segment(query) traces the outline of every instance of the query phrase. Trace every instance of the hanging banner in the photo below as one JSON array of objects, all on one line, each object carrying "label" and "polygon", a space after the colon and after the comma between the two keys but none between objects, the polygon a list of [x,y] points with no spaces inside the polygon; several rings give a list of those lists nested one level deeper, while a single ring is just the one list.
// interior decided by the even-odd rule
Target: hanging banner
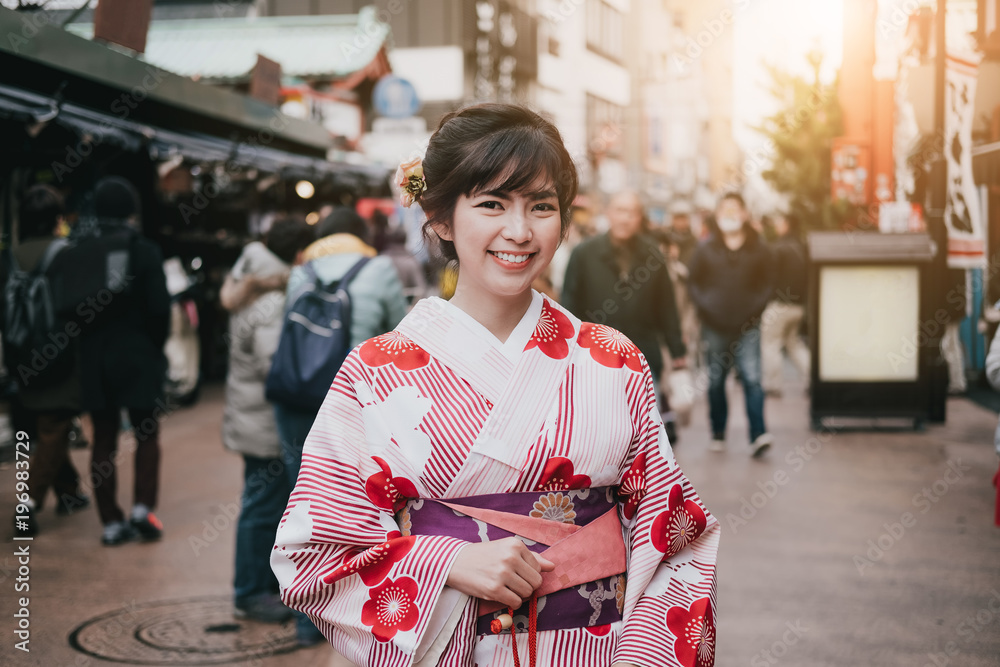
[{"label": "hanging banner", "polygon": [[959,58],[949,53],[947,59],[945,93],[945,133],[943,145],[947,169],[945,220],[948,232],[948,265],[953,268],[982,268],[986,266],[986,244],[984,223],[972,169],[972,137],[979,56],[969,54]]}]

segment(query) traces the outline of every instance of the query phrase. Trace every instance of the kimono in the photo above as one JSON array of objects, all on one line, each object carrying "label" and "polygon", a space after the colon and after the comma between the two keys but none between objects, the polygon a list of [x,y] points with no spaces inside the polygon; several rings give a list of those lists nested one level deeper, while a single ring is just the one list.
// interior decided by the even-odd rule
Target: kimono
[{"label": "kimono", "polygon": [[[512,635],[525,656],[526,636],[481,632],[480,601],[445,585],[451,565],[469,538],[418,533],[415,512],[424,505],[505,494],[537,496],[530,515],[571,525],[587,503],[609,498],[620,525],[627,572],[607,580],[576,585],[567,590],[595,607],[593,616],[580,627],[544,630],[540,616],[547,597],[538,597],[537,665],[606,667],[619,660],[644,667],[709,667],[715,663],[716,559],[720,528],[677,465],[660,419],[651,372],[637,348],[614,328],[583,322],[536,291],[528,311],[504,344],[458,307],[437,298],[421,300],[394,331],[367,341],[352,351],[335,379],[306,442],[299,477],[278,530],[271,561],[286,605],[306,613],[340,653],[359,666],[512,666]],[[583,560],[600,556],[605,545],[590,543],[577,554]],[[467,516],[479,527],[477,541],[492,539],[491,527]]]}]

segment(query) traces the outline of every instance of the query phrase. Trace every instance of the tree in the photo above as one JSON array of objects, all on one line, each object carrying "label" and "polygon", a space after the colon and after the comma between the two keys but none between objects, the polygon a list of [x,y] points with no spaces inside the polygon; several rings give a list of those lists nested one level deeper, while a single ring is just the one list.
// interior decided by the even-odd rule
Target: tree
[{"label": "tree", "polygon": [[804,229],[824,229],[839,228],[852,213],[852,207],[845,202],[832,202],[831,197],[831,156],[832,138],[842,135],[842,115],[837,93],[837,80],[827,85],[819,79],[823,57],[820,51],[812,51],[806,56],[812,70],[811,79],[790,73],[772,65],[766,66],[772,80],[768,91],[782,104],[780,110],[754,129],[768,138],[773,147],[771,167],[763,171],[762,176],[775,190],[789,198],[789,212],[799,218]]}]

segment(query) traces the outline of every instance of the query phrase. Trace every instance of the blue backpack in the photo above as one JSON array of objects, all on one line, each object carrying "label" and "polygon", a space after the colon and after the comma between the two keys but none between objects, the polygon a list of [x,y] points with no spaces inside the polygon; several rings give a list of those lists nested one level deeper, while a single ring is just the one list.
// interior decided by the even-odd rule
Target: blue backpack
[{"label": "blue backpack", "polygon": [[266,399],[304,411],[318,411],[322,404],[338,371],[351,349],[351,300],[346,288],[370,259],[366,256],[356,263],[340,280],[324,285],[318,277],[311,261],[303,266],[307,277],[306,286],[296,295],[286,312],[279,344],[273,357],[265,388]]}]

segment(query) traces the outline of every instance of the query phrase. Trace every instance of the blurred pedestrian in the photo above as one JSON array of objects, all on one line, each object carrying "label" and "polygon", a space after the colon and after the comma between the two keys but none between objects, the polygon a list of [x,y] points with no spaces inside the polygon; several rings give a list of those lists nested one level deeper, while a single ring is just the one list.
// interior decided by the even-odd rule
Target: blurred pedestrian
[{"label": "blurred pedestrian", "polygon": [[[27,520],[15,523],[17,536],[28,537],[38,533],[37,513],[42,510],[49,488],[54,489],[57,501],[56,513],[65,514],[89,506],[89,499],[78,487],[79,477],[68,456],[72,419],[80,413],[80,395],[77,341],[58,329],[52,333],[65,344],[59,355],[59,363],[50,363],[39,369],[32,359],[18,359],[11,350],[5,357],[9,372],[18,381],[17,411],[26,418],[28,432],[34,448],[30,463],[31,477],[28,487]],[[18,222],[19,244],[11,252],[14,262],[5,265],[7,275],[15,267],[29,274],[53,275],[52,263],[67,244],[56,235],[66,209],[63,198],[52,186],[36,185],[26,191],[20,203]],[[6,315],[16,305],[4,302]],[[15,293],[8,293],[7,298],[15,298]]]},{"label": "blurred pedestrian", "polygon": [[255,241],[247,245],[226,278],[220,294],[221,305],[229,312],[229,362],[222,436],[225,447],[242,455],[244,462],[244,481],[239,518],[237,522],[234,585],[234,603],[237,617],[277,623],[287,620],[293,614],[280,600],[277,581],[270,568],[269,559],[276,531],[292,488],[282,458],[273,405],[264,398],[264,383],[281,334],[288,276],[291,266],[313,237],[313,230],[302,220],[287,219],[276,221],[267,234],[265,243]]},{"label": "blurred pedestrian", "polygon": [[[317,227],[317,240],[307,247],[303,254],[303,262],[310,264],[318,279],[325,285],[338,281],[363,258],[372,258],[361,269],[347,288],[351,304],[350,344],[352,349],[366,340],[392,330],[407,313],[407,305],[395,267],[388,257],[376,257],[376,251],[365,242],[366,226],[363,219],[351,208],[337,206]],[[283,459],[289,482],[293,487],[298,476],[303,446],[317,413],[316,409],[304,409],[300,406],[275,402],[275,412]],[[303,613],[297,616],[297,640],[302,646],[322,642],[322,636]],[[292,268],[288,282],[286,303],[292,303],[300,289],[308,287],[308,276],[302,265]]]},{"label": "blurred pedestrian", "polygon": [[743,385],[750,432],[750,453],[759,457],[771,446],[773,439],[765,427],[761,361],[760,318],[775,288],[771,253],[757,232],[748,223],[749,215],[740,193],[730,192],[720,199],[711,236],[699,244],[691,258],[689,286],[690,295],[697,308],[701,322],[710,385],[708,392],[713,451],[724,451],[728,416],[726,385],[728,374],[734,365],[738,367],[740,379]]},{"label": "blurred pedestrian", "polygon": [[[84,319],[81,336],[81,406],[90,413],[94,429],[91,479],[103,528],[102,543],[110,547],[138,537],[148,541],[161,538],[163,525],[153,512],[158,501],[160,461],[159,420],[168,410],[162,399],[167,363],[163,349],[169,330],[170,305],[160,248],[139,232],[140,199],[135,187],[121,176],[103,177],[94,187],[92,219],[79,223],[74,235],[72,281],[92,292],[81,315]],[[128,521],[117,502],[116,460],[122,408],[127,409],[135,440],[134,501]],[[105,267],[103,271],[80,269],[90,263]]]},{"label": "blurred pedestrian", "polygon": [[698,239],[693,232],[691,224],[691,218],[689,210],[685,207],[679,207],[671,216],[670,228],[671,238],[678,250],[678,259],[686,266],[690,265],[690,260],[698,243]]},{"label": "blurred pedestrian", "polygon": [[[995,390],[1000,391],[1000,329],[997,329],[989,347],[985,363],[985,373],[990,384]],[[996,488],[996,497],[994,521],[996,526],[1000,526],[1000,468],[999,468],[993,479],[993,483]],[[996,454],[1000,457],[1000,423],[998,423],[994,435],[994,447]]]},{"label": "blurred pedestrian", "polygon": [[[641,201],[635,192],[625,191],[612,197],[607,208],[609,231],[581,243],[574,250],[568,263],[562,294],[562,304],[581,320],[612,326],[629,338],[645,356],[658,387],[665,366],[659,345],[664,341],[673,359],[673,369],[686,368],[686,347],[682,339],[673,283],[667,269],[666,260],[654,240],[642,234],[643,212]],[[672,444],[677,442],[676,426],[664,393],[657,389],[665,427]]]},{"label": "blurred pedestrian", "polygon": [[778,397],[782,395],[783,378],[782,367],[782,350],[786,353],[808,384],[810,374],[810,353],[799,332],[805,315],[805,301],[807,292],[806,251],[800,237],[798,220],[791,215],[779,214],[770,219],[775,238],[771,245],[775,268],[775,284],[774,297],[765,310],[761,319],[761,348],[763,375],[762,385],[767,395]]},{"label": "blurred pedestrian", "polygon": [[423,268],[418,260],[407,248],[407,237],[405,229],[400,226],[388,228],[384,233],[384,248],[379,252],[391,260],[396,270],[406,298],[408,305],[412,306],[415,302],[427,295],[427,282]]}]

